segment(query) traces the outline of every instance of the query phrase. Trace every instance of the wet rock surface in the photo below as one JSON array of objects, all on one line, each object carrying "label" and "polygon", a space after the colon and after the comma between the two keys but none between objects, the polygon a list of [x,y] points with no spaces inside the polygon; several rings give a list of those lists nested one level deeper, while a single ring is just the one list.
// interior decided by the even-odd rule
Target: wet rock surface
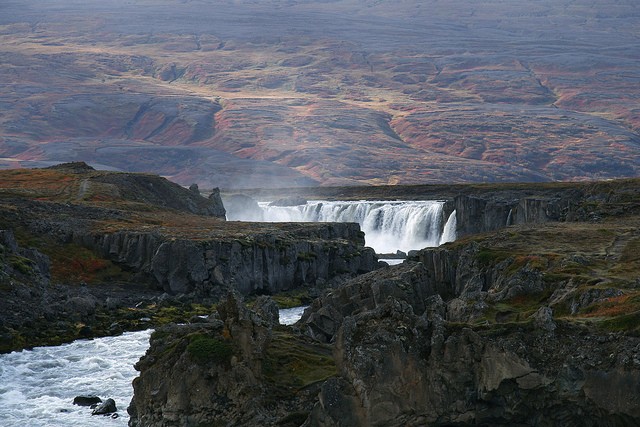
[{"label": "wet rock surface", "polygon": [[75,405],[82,406],[89,406],[96,405],[102,402],[102,400],[100,397],[93,395],[82,395],[80,396],[76,396],[73,401],[74,406]]},{"label": "wet rock surface", "polygon": [[97,405],[92,411],[91,415],[110,415],[117,412],[116,402],[110,398],[102,402]]}]

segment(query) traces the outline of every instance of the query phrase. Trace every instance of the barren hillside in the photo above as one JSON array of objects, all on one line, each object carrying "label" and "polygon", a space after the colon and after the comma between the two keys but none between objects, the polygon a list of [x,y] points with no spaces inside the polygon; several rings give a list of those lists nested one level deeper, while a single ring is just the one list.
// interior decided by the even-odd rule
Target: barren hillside
[{"label": "barren hillside", "polygon": [[632,0],[516,2],[512,0],[398,1],[343,0],[339,1],[148,0],[131,2],[11,0],[0,3],[0,167],[40,166],[65,161],[81,161],[118,170],[159,173],[181,183],[223,188],[457,182],[579,180],[637,176],[640,168],[639,49],[640,6]]}]

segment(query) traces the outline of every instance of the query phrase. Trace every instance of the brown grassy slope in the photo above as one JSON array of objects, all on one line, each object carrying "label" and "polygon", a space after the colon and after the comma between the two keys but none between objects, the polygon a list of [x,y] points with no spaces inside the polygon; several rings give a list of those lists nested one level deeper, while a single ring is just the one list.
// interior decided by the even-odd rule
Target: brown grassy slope
[{"label": "brown grassy slope", "polygon": [[[590,322],[604,331],[613,332],[624,331],[635,334],[640,333],[640,295],[638,279],[640,275],[640,259],[638,252],[640,241],[640,202],[637,182],[626,186],[614,181],[595,184],[590,189],[585,188],[588,196],[576,209],[584,211],[591,220],[583,222],[569,222],[511,226],[497,232],[466,237],[443,247],[450,250],[473,247],[477,248],[474,255],[476,267],[490,278],[482,309],[470,315],[469,320],[476,325],[529,321],[532,315],[542,306],[549,306],[554,312],[554,318],[579,323]],[[534,285],[540,279],[541,286]]]}]

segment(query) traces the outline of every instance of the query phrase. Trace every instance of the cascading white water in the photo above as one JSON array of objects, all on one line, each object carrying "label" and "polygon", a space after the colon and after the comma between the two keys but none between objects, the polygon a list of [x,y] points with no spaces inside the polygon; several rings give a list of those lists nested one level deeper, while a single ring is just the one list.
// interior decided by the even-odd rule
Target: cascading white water
[{"label": "cascading white water", "polygon": [[452,242],[456,240],[457,236],[456,232],[457,226],[457,219],[456,215],[457,213],[455,209],[450,215],[444,227],[442,235],[440,239],[439,245],[441,245],[448,242]]},{"label": "cascading white water", "polygon": [[[399,250],[406,252],[410,250],[436,246],[455,239],[455,214],[443,226],[443,201],[311,201],[305,205],[281,207],[261,203],[262,217],[266,222],[358,222],[365,233],[366,245],[375,249],[377,253],[393,253]],[[229,220],[244,220],[241,216]]]}]

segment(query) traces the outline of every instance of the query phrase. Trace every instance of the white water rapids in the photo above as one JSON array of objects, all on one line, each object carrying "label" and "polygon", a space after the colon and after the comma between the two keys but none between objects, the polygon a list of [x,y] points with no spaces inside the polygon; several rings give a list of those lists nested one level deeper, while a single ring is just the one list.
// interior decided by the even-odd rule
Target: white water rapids
[{"label": "white water rapids", "polygon": [[[0,427],[48,427],[127,426],[129,418],[126,410],[133,396],[132,380],[138,375],[133,366],[148,349],[151,330],[127,333],[119,336],[76,341],[71,343],[53,347],[39,347],[29,350],[0,355]],[[115,419],[102,416],[91,416],[91,410],[87,407],[76,406],[72,404],[74,396],[94,394],[104,399],[111,398],[116,402],[119,417]],[[297,322],[306,306],[280,310],[280,322],[285,325]]]},{"label": "white water rapids", "polygon": [[[146,351],[151,330],[124,334],[120,336],[78,341],[54,347],[38,347],[31,350],[0,355],[0,426],[11,427],[89,426],[127,426],[129,417],[126,411],[133,394],[131,382],[138,375],[133,366]],[[104,399],[111,398],[115,400],[119,415],[117,419],[101,416],[91,416],[91,410],[87,407],[76,406],[72,404],[74,396],[96,394]]]},{"label": "white water rapids", "polygon": [[[371,247],[378,253],[394,253],[398,250],[405,252],[411,250],[437,246],[456,239],[455,210],[448,218],[444,218],[444,202],[440,201],[309,201],[306,205],[279,207],[261,203],[260,207],[262,211],[259,216],[264,222],[358,222],[365,233],[366,245]],[[239,213],[228,220],[256,220],[256,212]]]}]

